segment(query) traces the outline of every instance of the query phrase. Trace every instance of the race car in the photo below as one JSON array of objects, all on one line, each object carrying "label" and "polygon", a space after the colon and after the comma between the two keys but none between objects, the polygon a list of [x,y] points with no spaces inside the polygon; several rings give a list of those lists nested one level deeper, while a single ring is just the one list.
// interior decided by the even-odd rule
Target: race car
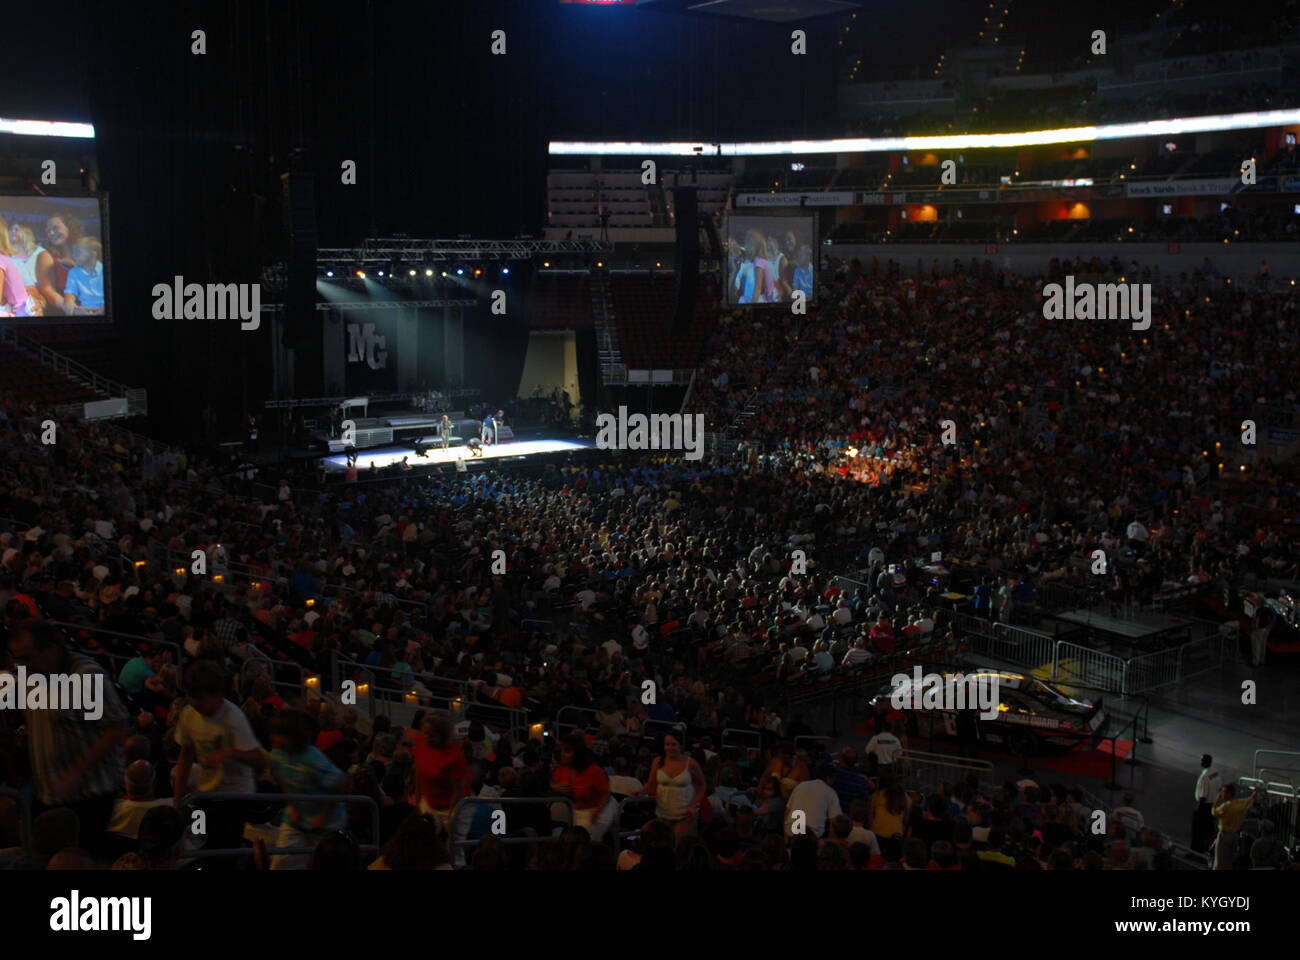
[{"label": "race car", "polygon": [[[933,735],[957,736],[958,709],[965,705],[978,716],[979,741],[1025,756],[1049,749],[1068,749],[1102,738],[1108,721],[1101,697],[1094,703],[1078,700],[1035,678],[994,669],[979,669],[962,674],[951,671],[921,677],[915,674],[883,686],[870,703],[876,711],[900,710],[907,720],[909,735],[923,738]],[[964,703],[951,693],[930,695],[939,687],[954,692],[964,685],[967,692]],[[981,715],[975,704],[985,705],[980,697],[985,696],[991,709],[996,698],[996,715]],[[981,696],[980,687],[990,692]]]}]

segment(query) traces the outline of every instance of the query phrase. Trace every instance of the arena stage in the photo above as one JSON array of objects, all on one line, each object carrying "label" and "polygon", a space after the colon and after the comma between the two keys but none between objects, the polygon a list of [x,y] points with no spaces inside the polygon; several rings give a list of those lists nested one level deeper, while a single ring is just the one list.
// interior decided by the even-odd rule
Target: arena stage
[{"label": "arena stage", "polygon": [[[594,448],[594,441],[563,438],[538,438],[504,441],[498,445],[484,444],[482,456],[472,456],[468,447],[457,438],[455,444],[444,450],[440,441],[425,441],[422,437],[420,446],[425,446],[425,455],[417,455],[415,446],[408,442],[357,451],[356,462],[358,473],[363,477],[373,464],[378,471],[399,463],[405,457],[414,470],[454,463],[462,457],[467,464],[498,459],[520,458],[545,454]],[[347,467],[346,454],[336,453],[321,458],[328,473],[344,473]]]}]

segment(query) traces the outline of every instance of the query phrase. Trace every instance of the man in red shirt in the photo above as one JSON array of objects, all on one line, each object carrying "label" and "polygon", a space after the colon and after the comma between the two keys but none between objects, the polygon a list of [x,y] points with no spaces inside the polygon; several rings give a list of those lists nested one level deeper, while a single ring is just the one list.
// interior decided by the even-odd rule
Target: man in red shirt
[{"label": "man in red shirt", "polygon": [[883,612],[878,616],[876,624],[871,627],[869,634],[873,645],[880,653],[888,653],[893,650],[895,637],[893,627],[887,620]]},{"label": "man in red shirt", "polygon": [[905,648],[909,649],[917,644],[921,638],[921,631],[919,627],[916,623],[917,617],[913,616],[907,625],[901,630],[903,643]]}]

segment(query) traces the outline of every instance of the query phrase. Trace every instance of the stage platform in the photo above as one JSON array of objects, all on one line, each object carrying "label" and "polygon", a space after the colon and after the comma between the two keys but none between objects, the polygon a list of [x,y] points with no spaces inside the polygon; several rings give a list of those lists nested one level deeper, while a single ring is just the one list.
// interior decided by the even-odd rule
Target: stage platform
[{"label": "stage platform", "polygon": [[[355,446],[359,449],[381,447],[439,435],[442,414],[405,413],[400,415],[354,419],[355,435]],[[482,420],[466,418],[458,411],[447,415],[452,422],[454,435],[458,439],[481,434]],[[343,453],[346,446],[340,438],[332,437],[325,440],[331,453]],[[509,425],[502,424],[498,431],[501,442],[513,440],[515,435]],[[453,442],[464,442],[460,439]]]},{"label": "stage platform", "polygon": [[1188,631],[1189,625],[1187,620],[1150,611],[1143,611],[1140,621],[1087,609],[1080,609],[1055,615],[1055,619],[1091,629],[1097,633],[1142,647],[1163,641]]},{"label": "stage platform", "polygon": [[[364,476],[373,463],[378,470],[400,462],[404,456],[414,469],[454,463],[461,457],[468,463],[586,449],[594,447],[594,441],[563,438],[544,438],[518,439],[496,445],[484,445],[482,456],[474,457],[461,438],[453,438],[453,445],[444,451],[440,442],[426,450],[426,456],[417,456],[412,445],[399,443],[379,448],[358,451],[356,463],[359,473]],[[347,467],[346,456],[340,452],[320,458],[329,473],[343,473]]]}]

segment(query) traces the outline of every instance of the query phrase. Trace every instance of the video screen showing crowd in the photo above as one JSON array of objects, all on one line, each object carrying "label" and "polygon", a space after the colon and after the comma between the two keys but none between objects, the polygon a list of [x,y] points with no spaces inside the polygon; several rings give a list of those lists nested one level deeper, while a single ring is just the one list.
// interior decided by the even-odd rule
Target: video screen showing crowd
[{"label": "video screen showing crowd", "polygon": [[103,317],[106,313],[105,268],[100,203],[99,198],[0,196],[0,318],[43,318],[89,316]]},{"label": "video screen showing crowd", "polygon": [[727,222],[727,300],[730,305],[763,304],[788,304],[793,302],[797,291],[802,293],[808,303],[812,301],[815,285],[814,249],[815,245],[815,220],[811,217],[776,217],[730,216]]}]

